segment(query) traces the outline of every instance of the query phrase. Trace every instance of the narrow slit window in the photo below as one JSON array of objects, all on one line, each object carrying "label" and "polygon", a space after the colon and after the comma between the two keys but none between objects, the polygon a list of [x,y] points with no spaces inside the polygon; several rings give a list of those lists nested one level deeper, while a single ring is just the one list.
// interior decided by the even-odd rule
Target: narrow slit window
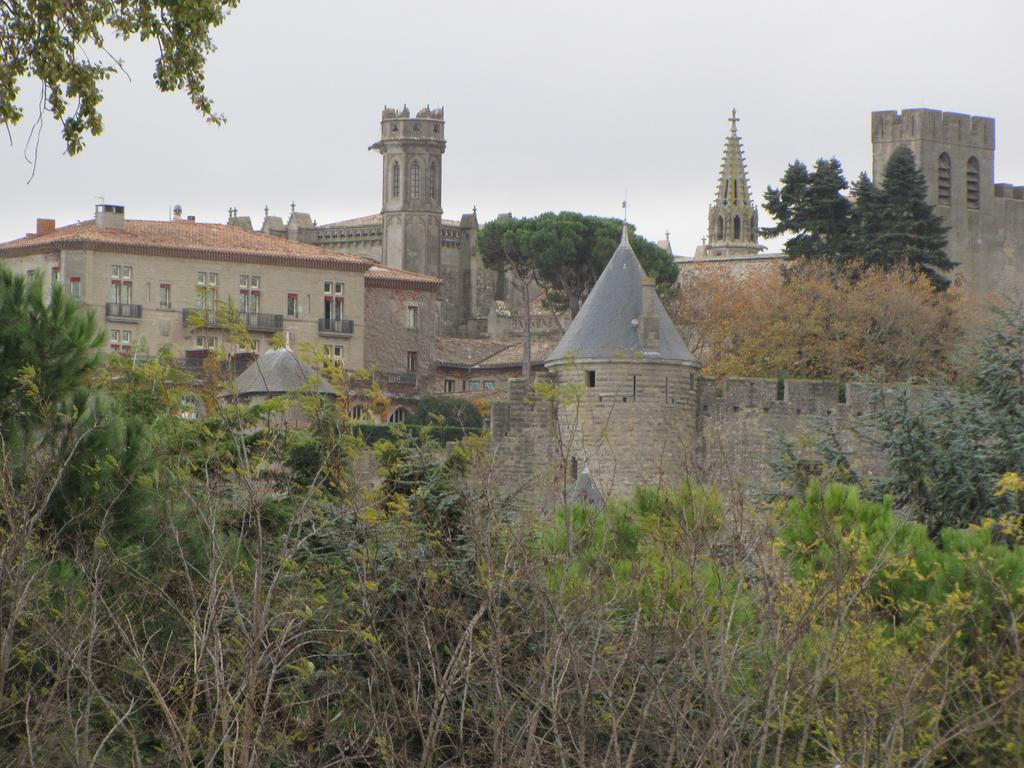
[{"label": "narrow slit window", "polygon": [[977,209],[980,205],[980,168],[979,163],[976,157],[973,156],[968,159],[966,169],[966,201],[969,208]]},{"label": "narrow slit window", "polygon": [[937,200],[939,205],[951,205],[951,165],[950,156],[944,152],[939,155],[937,170]]},{"label": "narrow slit window", "polygon": [[596,370],[586,370],[586,380],[588,388],[592,388],[596,387]]}]

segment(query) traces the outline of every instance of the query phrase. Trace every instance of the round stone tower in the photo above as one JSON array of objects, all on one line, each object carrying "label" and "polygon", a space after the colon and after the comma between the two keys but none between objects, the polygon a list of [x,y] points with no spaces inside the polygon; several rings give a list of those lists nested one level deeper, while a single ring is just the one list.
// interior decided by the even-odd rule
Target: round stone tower
[{"label": "round stone tower", "polygon": [[382,114],[380,139],[369,148],[380,152],[383,158],[382,209],[383,246],[382,257],[386,265],[437,276],[441,272],[440,236],[442,209],[441,205],[442,157],[445,150],[443,109],[432,109],[428,106],[412,117],[407,107],[401,109],[385,108]]},{"label": "round stone tower", "polygon": [[558,405],[559,438],[570,469],[580,473],[586,466],[604,497],[627,493],[642,485],[676,485],[692,471],[697,439],[697,409],[699,365],[680,336],[655,291],[654,280],[646,276],[629,243],[627,227],[624,222],[621,242],[580,310],[545,365],[567,394]]}]

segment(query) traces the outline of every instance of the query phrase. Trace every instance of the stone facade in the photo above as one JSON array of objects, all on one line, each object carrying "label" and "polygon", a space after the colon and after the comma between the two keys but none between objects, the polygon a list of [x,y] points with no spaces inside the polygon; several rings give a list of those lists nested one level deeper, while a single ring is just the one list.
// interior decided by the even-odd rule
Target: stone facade
[{"label": "stone facade", "polygon": [[886,163],[895,147],[904,146],[911,148],[928,184],[928,199],[949,226],[947,254],[960,266],[956,269],[971,289],[983,293],[1024,290],[1024,187],[995,183],[995,119],[928,109],[906,109],[901,112],[881,111],[872,113],[873,179],[881,181]]},{"label": "stone facade", "polygon": [[366,311],[365,315],[366,365],[376,371],[390,392],[429,392],[433,387],[435,345],[440,323],[437,295],[439,286],[426,284],[422,280],[404,281],[397,277],[377,278],[372,268],[366,279]]},{"label": "stone facade", "polygon": [[[258,351],[268,350],[272,336],[282,335],[293,349],[323,349],[352,368],[376,367],[382,371],[406,373],[409,351],[416,352],[416,363],[429,372],[437,328],[438,278],[382,267],[368,258],[336,253],[305,244],[293,243],[219,224],[208,224],[182,219],[167,222],[124,219],[124,206],[99,205],[95,220],[56,229],[45,223],[31,236],[0,245],[0,262],[15,272],[43,272],[93,309],[110,337],[111,350],[123,353],[154,352],[167,345],[178,358],[225,345],[228,335],[215,310],[216,303],[232,302]],[[412,306],[416,306],[418,328],[406,328]]]}]

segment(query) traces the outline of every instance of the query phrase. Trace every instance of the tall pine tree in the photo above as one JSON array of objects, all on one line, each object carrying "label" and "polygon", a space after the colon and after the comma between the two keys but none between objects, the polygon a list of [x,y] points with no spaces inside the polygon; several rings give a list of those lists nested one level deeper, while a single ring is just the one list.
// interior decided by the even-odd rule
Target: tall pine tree
[{"label": "tall pine tree", "polygon": [[829,160],[818,159],[812,172],[799,160],[793,162],[786,170],[780,188],[769,187],[765,194],[765,209],[777,222],[776,226],[762,229],[762,235],[769,237],[792,233],[791,237],[782,248],[789,258],[803,258],[827,260],[832,263],[841,263],[846,252],[847,238],[851,220],[851,202],[843,193],[848,187],[840,162],[834,157]]},{"label": "tall pine tree", "polygon": [[853,256],[861,260],[868,266],[877,266],[887,270],[905,264],[921,270],[935,286],[941,289],[948,287],[950,280],[943,274],[956,266],[946,254],[947,228],[927,199],[927,185],[924,175],[917,166],[912,151],[904,146],[895,150],[886,165],[881,186],[874,184],[864,174],[854,185],[854,219]]}]

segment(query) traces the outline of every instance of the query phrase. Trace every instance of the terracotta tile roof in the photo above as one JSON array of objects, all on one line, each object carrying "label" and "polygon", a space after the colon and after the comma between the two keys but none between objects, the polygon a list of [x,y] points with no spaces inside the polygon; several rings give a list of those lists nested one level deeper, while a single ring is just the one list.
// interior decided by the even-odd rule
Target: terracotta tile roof
[{"label": "terracotta tile roof", "polygon": [[382,221],[382,216],[378,214],[371,215],[344,220],[339,221],[317,226],[321,229],[326,228],[334,228],[355,227],[377,225],[381,225]]},{"label": "terracotta tile roof", "polygon": [[367,272],[365,281],[367,285],[383,287],[407,287],[438,290],[442,282],[440,278],[396,268],[386,266],[374,263]]},{"label": "terracotta tile roof", "polygon": [[470,367],[512,345],[508,342],[501,342],[490,339],[482,339],[451,337],[441,337],[436,338],[435,359],[440,365],[447,365],[457,367]]},{"label": "terracotta tile roof", "polygon": [[[523,342],[500,342],[487,339],[469,339],[449,337],[439,337],[436,342],[435,357],[438,364],[443,367],[455,367],[476,370],[515,368],[521,365]],[[531,362],[540,367],[559,339],[538,337],[531,340]]]},{"label": "terracotta tile roof", "polygon": [[[370,215],[343,220],[322,225],[318,225],[318,228],[339,228],[354,227],[377,226],[382,224],[382,214],[372,214]],[[461,221],[449,219],[441,219],[442,226],[457,227],[461,227]]]},{"label": "terracotta tile roof", "polygon": [[[483,369],[492,368],[509,368],[521,366],[523,351],[523,342],[519,341],[478,362],[474,367]],[[542,365],[558,342],[558,338],[535,337],[531,339],[531,363]]]},{"label": "terracotta tile roof", "polygon": [[71,249],[101,249],[106,251],[163,255],[263,264],[291,265],[316,268],[355,271],[365,271],[375,263],[366,257],[342,253],[222,224],[174,221],[125,220],[123,229],[97,227],[92,220],[58,228],[47,234],[22,238],[0,244],[0,256],[15,253],[48,252]]}]

